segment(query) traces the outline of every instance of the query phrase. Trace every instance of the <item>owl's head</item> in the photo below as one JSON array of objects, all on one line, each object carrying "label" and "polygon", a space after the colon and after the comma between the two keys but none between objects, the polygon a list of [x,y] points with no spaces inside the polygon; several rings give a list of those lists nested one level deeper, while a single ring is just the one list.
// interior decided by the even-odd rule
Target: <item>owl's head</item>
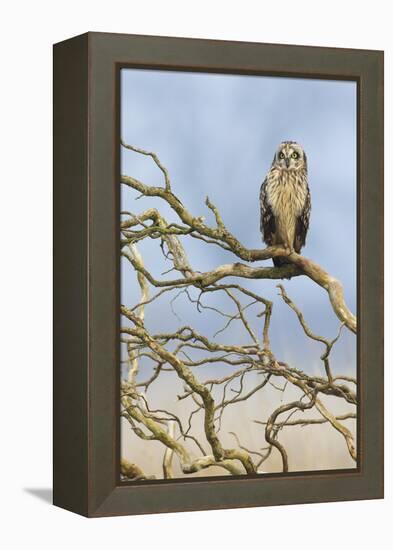
[{"label": "owl's head", "polygon": [[307,170],[307,158],[305,153],[303,149],[297,142],[291,141],[283,141],[279,146],[275,154],[273,161],[273,165],[281,169],[290,170],[298,170],[300,169]]}]

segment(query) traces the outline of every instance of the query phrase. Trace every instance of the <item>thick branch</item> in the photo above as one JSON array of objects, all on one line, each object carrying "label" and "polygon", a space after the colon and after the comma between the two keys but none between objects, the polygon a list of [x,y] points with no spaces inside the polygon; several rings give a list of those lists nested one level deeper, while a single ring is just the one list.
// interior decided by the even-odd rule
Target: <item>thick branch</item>
[{"label": "thick branch", "polygon": [[[227,230],[217,209],[207,200],[208,207],[214,212],[217,224],[217,228],[212,228],[206,225],[201,218],[192,216],[177,197],[167,188],[148,186],[129,176],[121,175],[121,182],[140,192],[142,195],[158,197],[166,201],[177,214],[183,223],[193,231],[203,236],[214,240],[216,245],[225,244],[224,248],[229,249],[238,257],[249,262],[264,260],[279,256],[287,256],[292,265],[292,269],[280,268],[264,268],[270,271],[261,272],[256,278],[269,278],[273,279],[286,278],[301,274],[305,274],[327,291],[334,311],[338,317],[352,332],[356,333],[356,318],[349,310],[345,302],[342,284],[313,261],[293,252],[288,255],[288,251],[282,247],[276,246],[267,248],[262,250],[248,249],[233,235]],[[270,269],[277,272],[272,273]]]}]

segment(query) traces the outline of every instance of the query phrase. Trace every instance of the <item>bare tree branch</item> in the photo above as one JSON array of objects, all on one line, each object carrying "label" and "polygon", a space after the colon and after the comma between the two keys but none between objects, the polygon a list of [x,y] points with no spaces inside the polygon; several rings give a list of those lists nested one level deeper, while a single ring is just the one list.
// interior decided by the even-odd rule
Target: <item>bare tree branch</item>
[{"label": "bare tree branch", "polygon": [[[192,232],[214,240],[216,244],[220,243],[227,247],[238,257],[249,262],[264,260],[279,256],[287,256],[293,267],[292,271],[288,271],[284,268],[272,268],[279,271],[275,276],[269,275],[269,271],[260,272],[255,278],[288,278],[301,274],[306,275],[327,291],[334,311],[338,317],[352,332],[356,332],[356,318],[348,309],[345,303],[342,285],[339,281],[309,259],[305,258],[294,252],[290,253],[282,247],[269,247],[263,250],[249,250],[233,235],[227,229],[217,208],[207,198],[206,203],[209,209],[213,211],[216,219],[217,227],[213,228],[206,225],[201,217],[194,217],[166,184],[165,188],[149,186],[129,176],[122,175],[120,182],[135,189],[145,196],[158,197],[166,201],[184,224],[189,227]],[[153,155],[123,143],[123,146],[137,152]]]},{"label": "bare tree branch", "polygon": [[[121,183],[133,189],[145,198],[156,197],[164,201],[174,215],[177,222],[168,222],[157,208],[150,208],[138,214],[123,212],[120,226],[121,238],[121,255],[132,267],[138,283],[138,299],[137,304],[120,306],[123,322],[120,330],[123,349],[122,364],[128,365],[128,376],[121,381],[121,415],[126,421],[133,435],[148,444],[153,440],[163,447],[161,476],[168,479],[174,477],[174,460],[178,461],[182,473],[187,476],[212,467],[222,468],[228,476],[254,474],[277,453],[281,457],[282,471],[290,471],[290,454],[279,436],[285,427],[328,424],[341,435],[352,460],[356,461],[356,439],[351,431],[342,421],[356,418],[356,413],[336,414],[323,400],[324,396],[356,407],[356,379],[346,374],[333,375],[331,364],[331,351],[341,335],[344,326],[356,334],[356,319],[346,306],[341,283],[312,261],[278,246],[258,250],[246,248],[227,228],[217,206],[206,197],[206,207],[214,216],[215,226],[208,226],[203,218],[192,215],[172,190],[169,174],[156,154],[122,143],[126,149],[152,158],[164,177],[164,187],[148,186],[130,176],[121,176]],[[336,337],[330,340],[313,332],[299,309],[289,297],[282,283],[278,285],[281,298],[294,312],[305,337],[322,344],[323,376],[313,376],[277,358],[270,342],[270,332],[273,309],[272,302],[242,286],[241,281],[249,279],[283,280],[304,275],[327,291],[334,312],[341,322]],[[173,317],[182,323],[177,311],[185,299],[198,314],[215,316],[224,322],[211,338],[187,323],[169,332],[155,333],[149,329],[149,311],[161,300],[169,302]],[[264,426],[264,439],[256,449],[242,443],[243,435],[227,429],[227,420],[244,404],[265,394],[268,388],[278,396],[278,405],[266,415],[253,421]],[[244,262],[264,261],[279,256],[286,256],[290,263],[281,267],[253,266],[235,261],[205,272],[198,271],[188,258],[185,244],[188,238],[199,239],[203,246],[217,245]],[[182,415],[153,404],[151,386],[160,383],[165,373],[172,373],[182,385],[176,401],[188,405],[188,412]],[[157,242],[157,252],[170,267],[158,278],[152,274],[141,253],[144,241]],[[141,480],[152,478],[135,463],[122,459],[121,472],[124,479]],[[223,443],[225,434],[232,435],[237,446],[228,449]],[[295,417],[307,410],[319,412],[320,418]],[[300,397],[284,403],[289,388]],[[237,336],[228,342],[223,341],[229,329]],[[220,376],[210,373],[213,367],[220,367]],[[173,270],[177,275],[168,277]]]}]

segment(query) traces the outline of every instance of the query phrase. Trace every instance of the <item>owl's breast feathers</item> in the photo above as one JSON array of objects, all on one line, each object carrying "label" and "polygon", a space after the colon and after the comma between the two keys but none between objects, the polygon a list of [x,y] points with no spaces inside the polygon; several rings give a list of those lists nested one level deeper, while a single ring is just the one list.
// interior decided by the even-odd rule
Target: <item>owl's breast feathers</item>
[{"label": "owl's breast feathers", "polygon": [[309,188],[308,187],[306,170],[285,170],[272,167],[261,187],[260,199],[261,217],[261,231],[265,242],[269,245],[282,244],[299,252],[305,243],[308,229],[311,205]]}]

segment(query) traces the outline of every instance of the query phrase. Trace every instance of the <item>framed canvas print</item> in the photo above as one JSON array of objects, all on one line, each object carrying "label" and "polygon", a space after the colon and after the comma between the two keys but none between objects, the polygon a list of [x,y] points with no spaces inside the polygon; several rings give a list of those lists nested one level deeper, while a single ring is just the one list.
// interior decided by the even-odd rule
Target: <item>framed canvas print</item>
[{"label": "framed canvas print", "polygon": [[114,515],[375,498],[383,497],[383,52],[96,33],[87,33],[54,46],[54,504],[91,517]]}]

